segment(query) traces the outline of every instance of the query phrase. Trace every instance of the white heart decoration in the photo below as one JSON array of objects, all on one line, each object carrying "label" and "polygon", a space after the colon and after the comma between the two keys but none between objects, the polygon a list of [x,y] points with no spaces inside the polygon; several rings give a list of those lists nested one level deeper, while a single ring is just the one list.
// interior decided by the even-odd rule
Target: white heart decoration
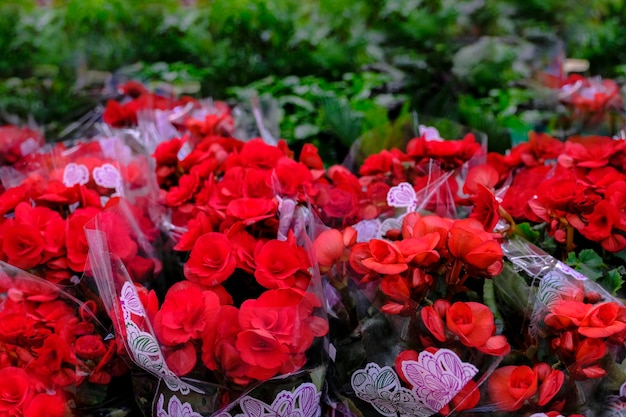
[{"label": "white heart decoration", "polygon": [[121,176],[119,172],[112,164],[106,163],[99,167],[94,168],[93,173],[93,178],[97,185],[107,188],[117,188],[121,183]]},{"label": "white heart decoration", "polygon": [[89,171],[87,167],[82,164],[70,163],[64,168],[63,179],[63,184],[67,187],[72,187],[77,184],[83,185],[89,182]]}]

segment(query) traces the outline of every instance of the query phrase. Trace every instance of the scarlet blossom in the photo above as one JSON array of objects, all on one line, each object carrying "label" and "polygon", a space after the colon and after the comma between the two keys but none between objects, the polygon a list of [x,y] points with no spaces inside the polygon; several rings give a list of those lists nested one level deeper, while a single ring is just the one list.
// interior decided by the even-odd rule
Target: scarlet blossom
[{"label": "scarlet blossom", "polygon": [[88,255],[89,247],[85,230],[85,225],[93,219],[101,211],[94,207],[88,207],[86,208],[80,208],[74,211],[69,217],[67,223],[68,230],[65,236],[66,238],[67,255],[68,267],[77,272],[83,272]]},{"label": "scarlet blossom", "polygon": [[56,334],[51,334],[44,342],[42,348],[34,349],[37,354],[36,358],[31,363],[31,369],[47,382],[47,384],[55,384],[61,386],[67,386],[75,382],[76,376],[73,367],[67,366],[76,364],[76,358],[75,354],[67,342]]},{"label": "scarlet blossom", "polygon": [[465,181],[463,188],[463,192],[467,194],[474,194],[479,191],[478,186],[481,185],[485,187],[489,190],[493,189],[499,180],[498,172],[491,165],[483,164],[471,168],[468,172]]},{"label": "scarlet blossom", "polygon": [[127,262],[131,260],[138,252],[138,247],[137,242],[133,239],[132,234],[131,226],[128,221],[120,211],[103,211],[99,217],[97,225],[99,229],[107,235],[107,242],[109,247],[109,251],[119,257],[122,261]]},{"label": "scarlet blossom", "polygon": [[206,327],[207,319],[216,312],[220,304],[218,296],[211,291],[204,291],[196,284],[186,281],[182,281],[172,286],[168,291],[160,310],[155,314],[154,325],[155,332],[161,342],[166,345],[171,346],[184,343],[190,340],[200,338]]},{"label": "scarlet blossom", "polygon": [[503,198],[502,206],[514,219],[526,219],[541,222],[542,218],[538,217],[528,206],[529,202],[534,199],[537,194],[537,184],[541,184],[552,167],[547,165],[540,165],[530,168],[521,170],[516,173],[512,183]]},{"label": "scarlet blossom", "polygon": [[262,245],[263,241],[257,241],[246,229],[244,222],[240,222],[235,224],[228,230],[227,235],[232,244],[237,261],[237,268],[241,269],[253,275],[256,265],[254,255],[257,245]]},{"label": "scarlet blossom", "polygon": [[386,174],[390,173],[392,167],[393,161],[393,154],[386,150],[384,150],[378,153],[368,156],[363,163],[359,169],[359,174],[363,176],[371,175]]},{"label": "scarlet blossom", "polygon": [[[398,248],[393,243],[378,239],[372,239],[369,242],[355,245],[352,250],[350,261],[355,270],[359,270],[369,272],[371,271],[382,274],[398,274],[407,270],[408,266],[406,260]],[[363,255],[356,255],[362,253]]]},{"label": "scarlet blossom", "polygon": [[606,342],[601,339],[586,338],[576,346],[576,352],[573,364],[568,369],[573,377],[577,380],[584,380],[590,378],[600,378],[606,376],[606,370],[601,366],[600,362],[607,352],[607,347]]},{"label": "scarlet blossom", "polygon": [[200,185],[199,176],[187,174],[189,175],[183,175],[179,180],[178,185],[170,188],[167,193],[166,198],[166,205],[170,207],[177,207],[191,200]]},{"label": "scarlet blossom", "polygon": [[21,311],[13,313],[9,311],[5,310],[0,315],[0,340],[6,343],[18,344],[26,334],[32,332],[36,323],[34,319],[26,315],[25,312]]},{"label": "scarlet blossom", "polygon": [[444,321],[446,313],[450,306],[449,302],[442,300],[437,300],[434,306],[427,306],[423,308],[420,313],[421,318],[424,325],[428,330],[438,341],[443,342],[447,339],[445,323]]},{"label": "scarlet blossom", "polygon": [[446,243],[449,230],[453,223],[452,219],[442,217],[434,215],[423,216],[418,213],[414,212],[406,215],[402,221],[402,234],[404,239],[412,237],[421,237],[433,232],[438,233],[440,238],[436,247],[437,251],[445,258],[448,254]]},{"label": "scarlet blossom", "polygon": [[484,186],[479,184],[477,187],[477,192],[469,198],[473,206],[469,217],[478,220],[486,231],[492,231],[500,220],[500,215],[499,211],[500,205],[492,191],[488,189]]},{"label": "scarlet blossom", "polygon": [[28,397],[29,391],[29,378],[27,374],[23,369],[15,367],[7,367],[0,370],[0,413],[6,413],[8,416],[10,411],[16,410],[25,402]]},{"label": "scarlet blossom", "polygon": [[[328,331],[328,322],[322,318],[313,315],[313,309],[321,306],[320,300],[312,293],[308,293],[292,289],[277,289],[266,291],[257,299],[246,300],[241,306],[239,316],[239,322],[242,329],[251,329],[267,331],[281,343],[289,347],[290,353],[301,353],[307,350],[313,342],[314,337],[324,336]],[[248,336],[256,340],[261,334]],[[262,365],[243,359],[253,365]],[[238,348],[244,346],[238,343]]]},{"label": "scarlet blossom", "polygon": [[493,238],[491,234],[486,232],[481,224],[477,221],[473,219],[456,220],[449,230],[447,240],[447,246],[450,253],[454,257],[462,260],[466,266],[471,270],[473,274],[481,275],[494,276],[500,273],[503,269],[502,250],[500,244]]},{"label": "scarlet blossom", "polygon": [[0,165],[10,165],[14,164],[23,158],[31,154],[42,146],[44,141],[43,135],[39,132],[30,128],[11,125],[0,126]]},{"label": "scarlet blossom", "polygon": [[507,366],[496,369],[492,375],[488,378],[488,389],[489,395],[495,406],[500,410],[509,412],[518,410],[523,407],[526,401],[536,393],[538,386],[538,380],[537,376],[530,367],[524,365],[522,366]]},{"label": "scarlet blossom", "polygon": [[254,275],[258,283],[264,287],[269,289],[282,288],[290,288],[296,285],[305,290],[308,287],[310,276],[307,270],[310,264],[304,249],[296,244],[295,240],[291,234],[287,241],[270,240],[256,250],[254,256],[256,267]]},{"label": "scarlet blossom", "polygon": [[494,317],[488,307],[483,304],[474,302],[456,302],[450,306],[446,314],[446,325],[448,330],[453,334],[458,337],[462,344],[469,347],[473,347],[488,354],[497,355],[508,353],[510,347],[503,336],[494,336],[495,330]]},{"label": "scarlet blossom", "polygon": [[61,181],[51,180],[46,184],[46,188],[40,191],[40,193],[33,199],[37,205],[67,205],[75,203],[79,200],[79,186],[77,185],[70,187],[65,186]]},{"label": "scarlet blossom", "polygon": [[388,314],[394,314],[408,316],[412,314],[417,308],[418,304],[412,300],[412,289],[409,284],[408,279],[400,275],[394,275],[385,275],[380,283],[380,289],[387,298],[386,304],[382,306],[381,311]]},{"label": "scarlet blossom", "polygon": [[269,145],[260,138],[256,138],[244,143],[238,155],[234,153],[229,156],[225,164],[225,169],[228,170],[232,167],[236,166],[258,168],[266,170],[270,170],[275,167],[279,159],[286,155],[279,147]]},{"label": "scarlet blossom", "polygon": [[240,198],[232,201],[226,206],[226,214],[238,220],[242,220],[247,225],[267,219],[276,216],[278,205],[276,201],[272,199],[260,198]]},{"label": "scarlet blossom", "polygon": [[276,337],[268,331],[248,329],[243,331],[238,335],[236,345],[237,349],[241,354],[241,358],[247,363],[253,366],[259,366],[273,370],[279,368],[289,358],[289,348],[287,345],[280,343]]},{"label": "scarlet blossom", "polygon": [[104,356],[106,352],[106,348],[104,344],[101,336],[97,335],[86,335],[80,337],[76,339],[74,347],[77,355],[83,359],[94,360],[100,359]]},{"label": "scarlet blossom", "polygon": [[29,191],[28,187],[24,184],[16,187],[10,188],[1,192],[0,193],[0,216],[3,216],[7,213],[14,210],[19,203],[26,201],[28,197]]},{"label": "scarlet blossom", "polygon": [[600,243],[603,248],[611,252],[618,252],[626,248],[626,237],[619,233],[618,229],[624,229],[624,225],[619,208],[610,203],[609,201],[603,200],[596,204],[592,212],[584,216],[586,223],[583,227],[578,228],[582,235],[591,240]]},{"label": "scarlet blossom", "polygon": [[429,140],[424,133],[421,137],[412,139],[407,145],[406,153],[418,162],[423,159],[434,159],[442,164],[445,169],[453,169],[458,167],[469,160],[476,155],[481,154],[481,145],[475,141],[475,136],[470,133],[460,140]]},{"label": "scarlet blossom", "polygon": [[190,219],[187,225],[187,231],[182,235],[177,243],[174,247],[175,250],[180,251],[190,251],[193,247],[197,239],[204,234],[215,231],[215,225],[212,218],[204,211],[199,211],[195,217],[195,218]]},{"label": "scarlet blossom", "polygon": [[2,253],[7,262],[19,268],[26,269],[34,268],[42,263],[44,254],[45,242],[39,230],[35,227],[30,225],[18,224],[11,218],[1,225],[0,231],[2,235]]},{"label": "scarlet blossom", "polygon": [[349,189],[320,185],[318,190],[319,192],[315,199],[315,204],[321,211],[325,221],[329,221],[332,219],[343,219],[342,224],[354,220],[359,208],[359,194],[356,190],[349,188]]},{"label": "scarlet blossom", "polygon": [[512,167],[523,166],[530,167],[542,165],[549,160],[558,158],[563,151],[564,145],[561,141],[547,134],[531,131],[529,134],[529,140],[512,148],[508,155],[504,157],[505,162]]},{"label": "scarlet blossom", "polygon": [[424,267],[430,266],[440,260],[440,255],[436,248],[440,239],[440,235],[435,232],[428,233],[423,236],[404,239],[395,243],[396,246],[404,257],[407,263],[413,266]]},{"label": "scarlet blossom", "polygon": [[137,112],[146,109],[155,109],[164,110],[171,107],[172,103],[168,98],[150,93],[145,93],[129,101],[122,104],[114,100],[108,100],[103,113],[103,120],[113,127],[123,127],[137,124]]},{"label": "scarlet blossom", "polygon": [[623,141],[616,141],[609,137],[599,136],[578,136],[568,138],[563,151],[558,158],[559,164],[567,168],[574,166],[588,168],[596,168],[604,166],[608,164],[612,156],[625,148]]},{"label": "scarlet blossom", "polygon": [[140,256],[136,256],[130,260],[128,264],[128,271],[134,282],[145,283],[151,281],[152,278],[160,272],[161,268],[161,262],[157,259]]},{"label": "scarlet blossom", "polygon": [[300,152],[299,161],[312,170],[323,170],[324,168],[323,162],[319,155],[317,147],[310,143],[305,143]]},{"label": "scarlet blossom", "polygon": [[567,355],[572,355],[575,353],[576,345],[578,337],[577,336],[575,330],[569,330],[561,332],[559,336],[553,339],[551,345],[553,349]]},{"label": "scarlet blossom", "polygon": [[149,290],[145,287],[140,284],[135,284],[135,288],[141,302],[150,322],[154,322],[154,316],[159,310],[159,301],[154,290]]},{"label": "scarlet blossom", "polygon": [[578,74],[572,74],[558,84],[560,88],[559,93],[559,100],[564,103],[573,106],[576,110],[587,113],[598,113],[602,114],[603,111],[622,108],[623,104],[619,85],[614,80],[597,77],[587,78]]},{"label": "scarlet blossom", "polygon": [[296,197],[298,193],[304,191],[304,187],[313,180],[313,176],[307,166],[292,159],[284,157],[278,161],[274,172],[278,183],[280,194],[286,197]]},{"label": "scarlet blossom", "polygon": [[170,370],[180,377],[188,374],[196,367],[197,355],[194,344],[192,342],[188,342],[171,350],[167,350],[165,353],[165,360]]},{"label": "scarlet blossom", "polygon": [[209,370],[219,370],[235,383],[244,386],[248,384],[253,380],[264,380],[272,377],[279,371],[282,365],[271,368],[257,366],[253,366],[243,360],[240,352],[236,346],[238,336],[241,332],[238,317],[239,310],[232,306],[222,306],[210,322],[202,339],[202,361]]},{"label": "scarlet blossom", "polygon": [[320,271],[324,273],[330,269],[335,263],[341,260],[348,260],[350,254],[348,249],[356,243],[357,235],[356,230],[349,226],[341,231],[334,229],[329,229],[322,232],[314,241],[314,246],[318,263],[320,267]]},{"label": "scarlet blossom", "polygon": [[543,407],[551,401],[558,393],[563,385],[565,377],[564,373],[562,371],[553,369],[546,363],[540,363],[533,367],[534,372],[537,374],[540,385],[539,386],[538,405]]},{"label": "scarlet blossom", "polygon": [[609,337],[622,332],[626,329],[626,307],[618,305],[616,302],[603,302],[595,305],[589,309],[579,324],[578,332],[582,335],[591,338],[602,338]]},{"label": "scarlet blossom", "polygon": [[324,273],[331,269],[332,266],[343,257],[346,249],[343,243],[342,234],[339,230],[333,228],[322,232],[316,239],[314,243],[316,258],[320,267],[320,271]]},{"label": "scarlet blossom", "polygon": [[24,408],[24,417],[64,417],[68,414],[67,402],[60,394],[53,395],[42,393],[34,396]]},{"label": "scarlet blossom", "polygon": [[192,281],[205,286],[214,286],[222,283],[234,272],[237,261],[232,245],[227,237],[223,234],[215,232],[209,232],[199,237],[196,241],[191,251],[189,259],[184,266],[184,273],[186,278]]},{"label": "scarlet blossom", "polygon": [[583,320],[592,307],[592,304],[586,304],[581,301],[575,300],[556,300],[549,307],[550,312],[548,313],[544,319],[546,325],[557,330],[564,330],[580,326]]}]

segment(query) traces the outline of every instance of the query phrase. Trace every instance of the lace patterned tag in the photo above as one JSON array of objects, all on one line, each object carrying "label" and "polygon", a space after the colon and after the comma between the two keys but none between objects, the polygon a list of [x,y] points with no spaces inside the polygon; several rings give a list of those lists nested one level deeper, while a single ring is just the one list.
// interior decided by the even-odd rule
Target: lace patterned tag
[{"label": "lace patterned tag", "polygon": [[404,182],[390,188],[387,195],[387,201],[388,205],[393,207],[400,208],[406,208],[408,213],[414,211],[417,207],[418,202],[416,193],[411,184]]},{"label": "lace patterned tag", "polygon": [[364,368],[353,373],[351,380],[352,387],[359,398],[369,403],[381,414],[388,417],[401,416],[407,416],[428,417],[435,414],[451,401],[470,380],[478,373],[478,369],[471,364],[462,362],[460,358],[452,351],[447,349],[440,349],[435,354],[425,351],[419,353],[418,361],[403,361],[401,365],[405,377],[412,387],[410,390],[401,386],[399,378],[393,369],[388,366],[380,367],[375,363],[370,363]]},{"label": "lace patterned tag", "polygon": [[[320,417],[321,413],[321,407],[320,403],[321,395],[314,384],[306,382],[300,385],[293,392],[285,390],[280,392],[274,399],[270,406],[258,399],[248,396],[243,397],[239,402],[242,413],[236,415],[233,417]],[[230,413],[223,411],[213,417],[232,417]]]},{"label": "lace patterned tag", "polygon": [[164,396],[165,395],[161,394],[158,400],[156,409],[157,413],[156,417],[202,417],[202,415],[194,411],[192,407],[189,403],[185,402],[181,402],[175,394],[170,399],[168,403],[168,408],[169,409],[165,410],[164,405]]},{"label": "lace patterned tag", "polygon": [[181,381],[168,367],[166,363],[157,340],[151,333],[143,331],[140,327],[133,319],[133,315],[145,318],[146,314],[133,283],[125,282],[121,290],[120,299],[121,308],[123,313],[127,336],[126,340],[131,358],[137,365],[159,378],[162,379],[170,390],[176,392],[178,391],[185,395],[192,391],[203,392]]},{"label": "lace patterned tag", "polygon": [[626,381],[621,385],[619,395],[614,395],[608,396],[605,400],[605,406],[603,409],[604,414],[601,414],[606,417],[622,417],[626,416]]}]

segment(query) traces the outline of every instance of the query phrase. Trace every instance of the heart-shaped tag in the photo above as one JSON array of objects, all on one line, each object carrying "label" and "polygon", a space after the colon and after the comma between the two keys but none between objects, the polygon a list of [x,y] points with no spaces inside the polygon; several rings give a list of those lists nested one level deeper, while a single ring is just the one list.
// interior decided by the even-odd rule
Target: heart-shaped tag
[{"label": "heart-shaped tag", "polygon": [[77,184],[83,185],[89,182],[89,171],[87,167],[82,164],[70,163],[64,168],[63,179],[63,184],[67,187],[72,187]]},{"label": "heart-shaped tag", "polygon": [[121,176],[119,172],[113,165],[107,163],[93,169],[93,177],[96,184],[102,187],[116,189],[121,183]]}]

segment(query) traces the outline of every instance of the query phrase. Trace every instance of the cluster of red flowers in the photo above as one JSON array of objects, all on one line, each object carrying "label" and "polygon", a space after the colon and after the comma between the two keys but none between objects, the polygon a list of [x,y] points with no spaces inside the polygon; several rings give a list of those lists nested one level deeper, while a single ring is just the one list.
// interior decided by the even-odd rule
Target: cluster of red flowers
[{"label": "cluster of red flowers", "polygon": [[349,251],[348,258],[353,276],[363,283],[379,279],[380,291],[386,295],[386,303],[382,308],[382,312],[410,316],[414,314],[423,298],[440,284],[439,279],[449,287],[451,292],[462,291],[464,282],[471,277],[489,277],[497,275],[503,268],[502,252],[500,245],[493,234],[486,232],[478,222],[472,219],[462,220],[454,220],[433,215],[424,216],[414,212],[406,215],[402,221],[402,230],[389,230],[386,236],[389,240],[375,239],[356,244],[356,234],[350,226],[341,233],[334,229],[322,232],[315,241],[317,257],[322,271],[330,271],[331,267],[346,259],[344,252]]},{"label": "cluster of red flowers", "polygon": [[[228,106],[223,102],[217,102],[213,103],[211,111],[207,111],[200,101],[189,96],[174,97],[151,92],[141,83],[134,81],[129,81],[119,87],[119,92],[124,96],[122,101],[111,99],[107,101],[102,117],[104,122],[114,128],[132,127],[137,126],[142,112],[162,111],[166,113],[168,122],[184,131],[188,130],[194,133],[211,133],[216,130],[224,133],[231,132],[233,128],[233,121]],[[208,132],[204,131],[208,126]]]},{"label": "cluster of red flowers", "polygon": [[178,375],[186,375],[196,368],[196,355],[200,351],[204,367],[239,385],[298,370],[306,363],[305,353],[317,337],[324,336],[328,330],[327,321],[313,314],[322,304],[315,294],[307,291],[311,284],[312,264],[304,248],[299,245],[290,225],[288,200],[296,202],[304,200],[313,183],[312,167],[295,160],[283,141],[276,148],[256,139],[245,143],[219,133],[209,126],[196,124],[197,130],[189,133],[182,139],[177,138],[161,143],[155,152],[157,178],[162,191],[162,201],[173,211],[172,220],[176,227],[185,230],[175,246],[176,250],[190,253],[183,269],[186,280],[170,288],[161,307],[154,317],[154,326],[157,337],[163,345],[168,366]]},{"label": "cluster of red flowers", "polygon": [[89,406],[93,400],[89,395],[80,397],[77,393],[87,385],[108,385],[113,377],[122,375],[128,370],[116,353],[117,348],[116,339],[104,340],[99,322],[93,316],[96,304],[91,301],[80,306],[66,298],[53,286],[5,266],[0,272],[0,291],[5,294],[0,313],[0,416],[49,417],[63,417],[67,415],[69,401],[78,406]]},{"label": "cluster of red flowers", "polygon": [[558,86],[559,90],[558,98],[563,103],[572,107],[582,114],[590,114],[599,113],[610,110],[619,110],[623,107],[623,103],[619,85],[614,80],[597,77],[588,78],[577,74],[573,74],[560,81]]},{"label": "cluster of red flowers", "polygon": [[[101,211],[115,205],[123,198],[120,194],[120,190],[137,190],[148,187],[148,179],[144,176],[147,169],[146,161],[139,158],[132,158],[127,165],[120,166],[113,156],[106,156],[102,143],[95,141],[68,148],[60,143],[48,152],[35,153],[17,163],[6,176],[6,191],[0,194],[0,259],[56,283],[69,283],[73,275],[84,273],[89,249],[83,227]],[[111,219],[115,224],[116,238],[112,250],[130,264],[133,275],[138,279],[146,279],[161,267],[155,260],[141,253],[136,242],[139,234],[127,220]],[[147,218],[146,212],[140,208],[143,197],[138,197],[133,215],[137,218],[136,228],[148,236],[154,236],[156,231]]]},{"label": "cluster of red flowers", "polygon": [[614,301],[602,301],[599,294],[591,292],[586,292],[582,288],[563,295],[561,299],[555,301],[548,306],[548,312],[544,319],[546,337],[562,363],[564,363],[572,377],[578,380],[583,380],[591,378],[600,378],[606,376],[606,371],[601,362],[608,352],[624,345],[626,337],[626,307]]},{"label": "cluster of red flowers", "polygon": [[[409,157],[424,154],[429,163],[452,172],[471,159],[472,152],[480,154],[478,148],[467,147],[467,154],[459,151],[460,142],[432,142],[423,137],[412,141],[406,154],[394,149],[370,156],[359,171],[363,175],[354,179],[364,190],[378,183],[383,191],[407,181],[413,188],[415,201],[397,225],[385,228],[380,238],[360,237],[357,228],[330,229],[320,233],[314,243],[319,265],[341,297],[356,289],[347,283],[348,276],[382,313],[407,317],[410,321],[402,329],[401,343],[413,349],[432,351],[445,348],[463,355],[474,350],[472,363],[479,366],[483,354],[493,358],[518,357],[515,333],[498,334],[498,325],[493,313],[498,308],[488,302],[484,287],[469,278],[490,278],[502,273],[504,263],[500,233],[493,233],[503,218],[515,228],[515,220],[546,223],[548,232],[559,242],[571,244],[575,232],[613,252],[626,248],[623,194],[624,184],[624,142],[603,137],[573,138],[564,143],[544,134],[531,133],[530,141],[513,148],[507,155],[489,154],[485,164],[472,164],[464,177],[450,175],[454,183],[446,190],[449,203],[471,206],[470,219],[458,220],[431,214],[424,215],[414,212],[422,189],[413,169],[423,163]],[[541,356],[512,359],[498,369],[485,370],[486,388],[483,393],[471,379],[439,413],[472,409],[480,403],[501,411],[567,410],[568,393],[576,381],[605,377],[607,370],[601,364],[623,345],[626,333],[626,309],[617,302],[601,298],[596,292],[584,293],[584,284],[580,283],[581,291],[534,314],[542,320],[540,337],[550,345]],[[405,350],[396,356],[395,370],[414,392],[420,392],[403,375],[401,363],[418,359],[417,350]],[[355,215],[358,220],[372,218],[383,220],[392,213],[385,204],[380,204],[380,210],[371,210],[371,216]],[[437,156],[416,150],[431,149],[436,144]],[[451,152],[466,157],[455,160]],[[353,301],[343,300],[348,307]],[[365,198],[361,202],[372,203]]]},{"label": "cluster of red flowers", "polygon": [[43,135],[39,131],[25,127],[21,127],[10,125],[0,126],[0,166],[12,165],[28,155],[38,150],[43,145],[44,139]]},{"label": "cluster of red flowers", "polygon": [[610,252],[617,252],[626,248],[626,198],[625,190],[626,145],[624,141],[599,136],[571,137],[564,143],[548,135],[531,133],[529,142],[514,147],[508,155],[489,154],[489,166],[478,167],[485,191],[484,204],[477,204],[476,215],[485,218],[499,219],[499,204],[491,194],[505,183],[505,193],[500,205],[515,221],[529,221],[535,223],[546,223],[548,232],[558,242],[567,246],[569,252],[573,249],[574,241],[580,241],[573,233],[577,232],[590,241],[597,243]]},{"label": "cluster of red flowers", "polygon": [[384,150],[367,158],[359,169],[360,177],[356,176],[342,166],[334,166],[329,168],[325,179],[321,178],[318,182],[316,193],[311,199],[324,223],[332,227],[343,227],[354,224],[361,220],[373,219],[394,213],[386,199],[389,188],[407,181],[421,197],[423,209],[442,215],[454,215],[454,203],[460,198],[457,176],[460,175],[459,168],[484,155],[483,147],[475,139],[474,134],[467,134],[462,140],[444,140],[424,132],[421,136],[409,140],[405,153],[398,149]]},{"label": "cluster of red flowers", "polygon": [[[510,350],[509,344],[503,335],[495,335],[496,331],[493,314],[486,305],[476,302],[465,302],[459,301],[452,304],[447,300],[439,299],[431,306],[424,307],[420,312],[422,321],[424,325],[435,339],[440,342],[446,342],[452,340],[457,340],[464,346],[476,349],[481,352],[490,355],[499,356],[506,355]],[[422,341],[426,347],[434,346],[436,342],[427,337],[421,336]]]},{"label": "cluster of red flowers", "polygon": [[[551,409],[562,409],[565,400],[557,400],[553,401],[561,389],[565,378],[564,373],[557,369],[552,369],[547,363],[541,362],[531,367],[524,365],[518,366],[512,365],[500,367],[488,378],[488,390],[490,398],[500,410],[509,412],[516,411],[527,405]],[[579,415],[571,414],[570,417],[574,417]]]}]

